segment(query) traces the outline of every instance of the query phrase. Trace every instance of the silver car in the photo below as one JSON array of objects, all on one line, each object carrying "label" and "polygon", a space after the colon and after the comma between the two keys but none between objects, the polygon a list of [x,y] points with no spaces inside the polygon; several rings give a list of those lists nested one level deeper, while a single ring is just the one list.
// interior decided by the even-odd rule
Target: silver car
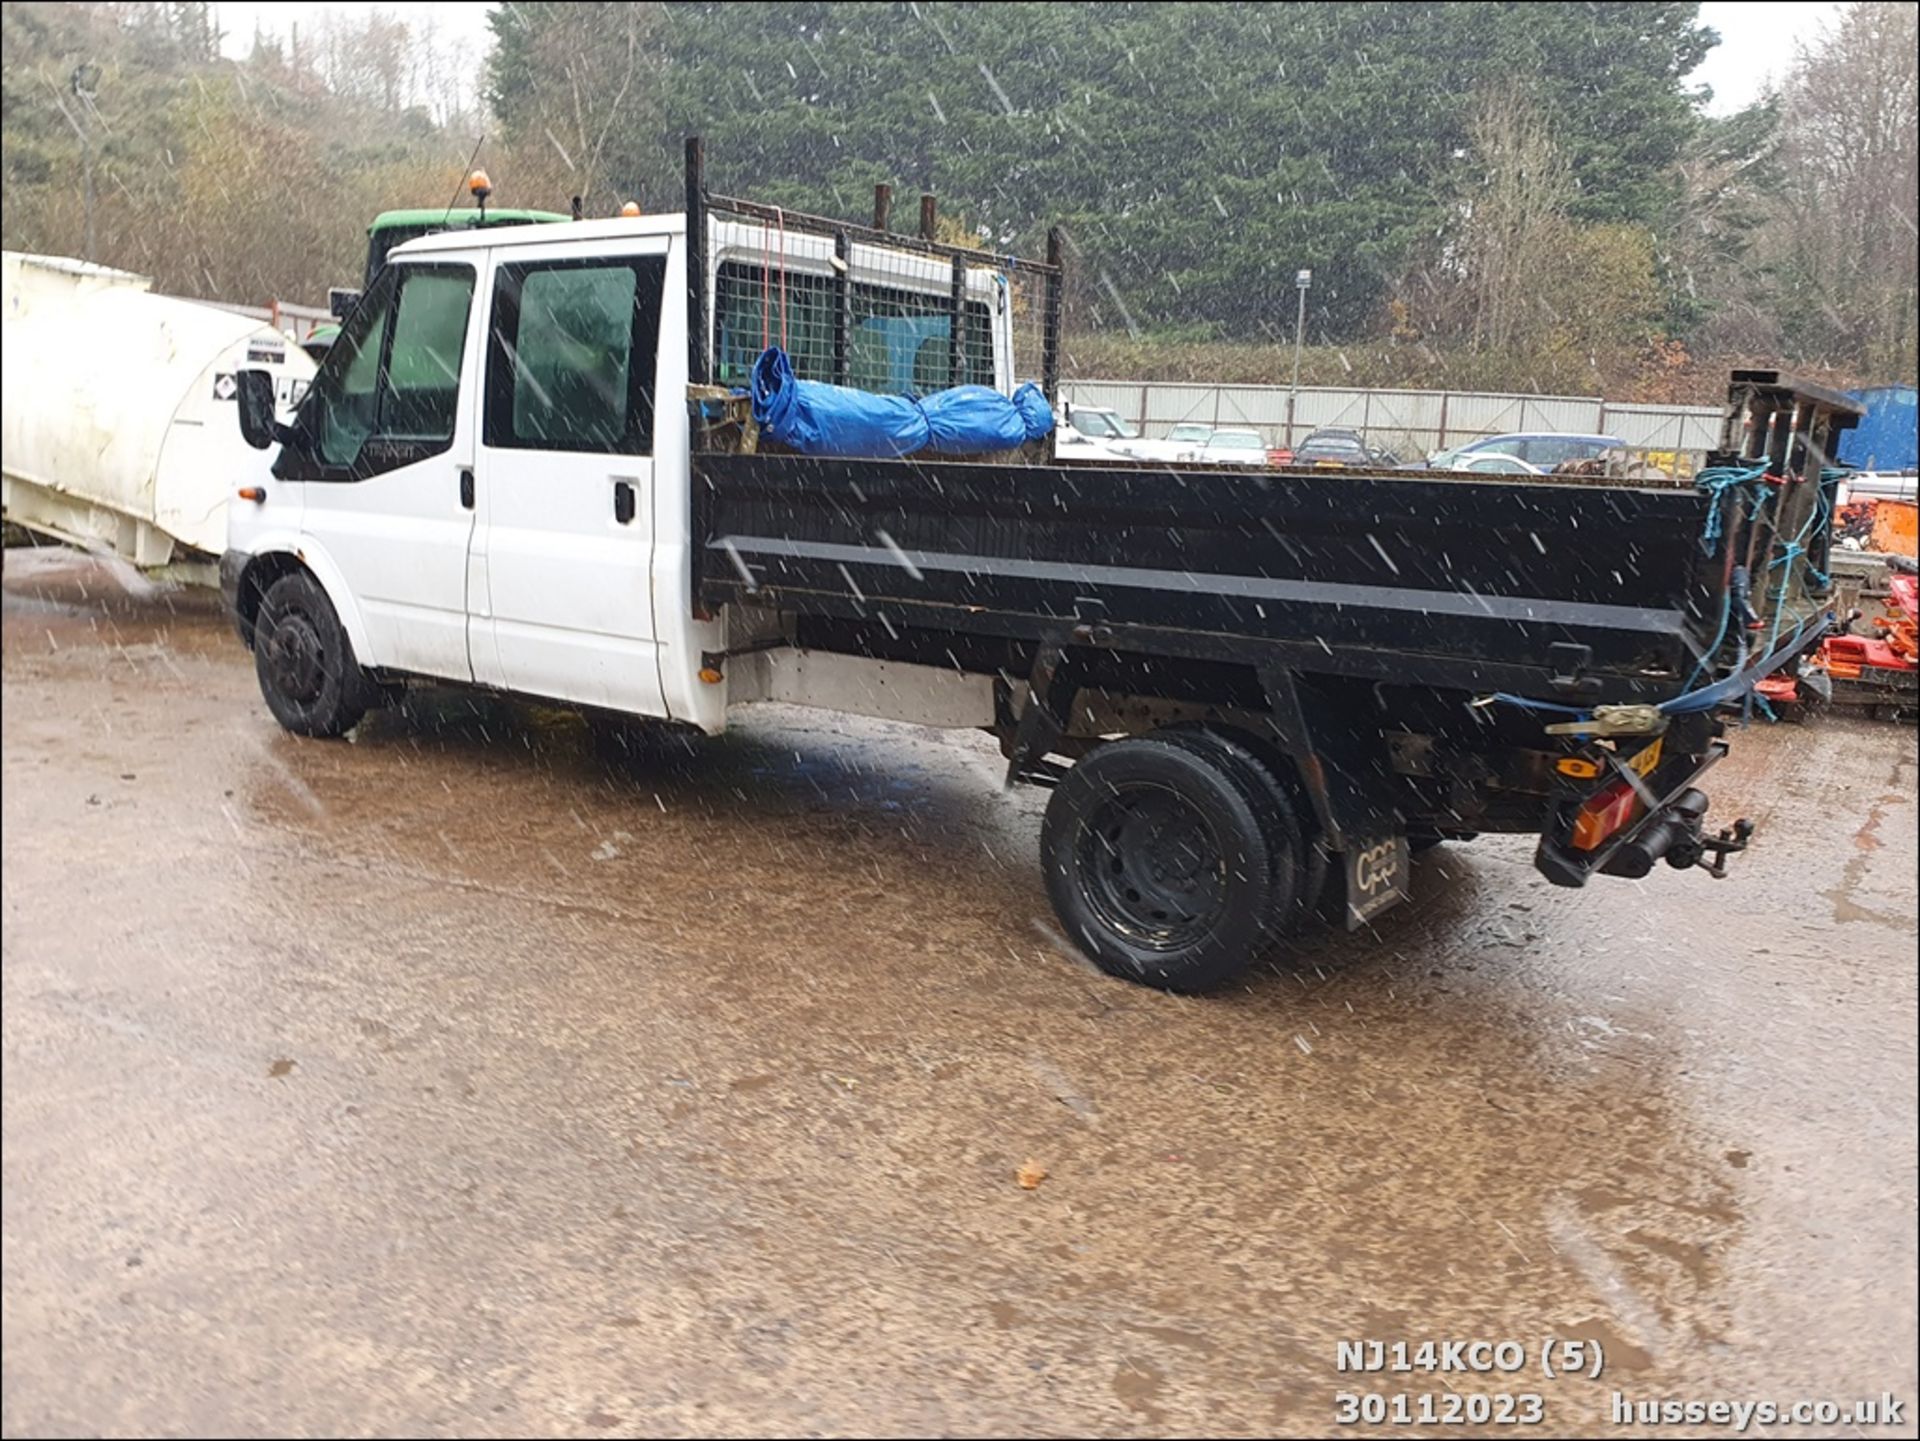
[{"label": "silver car", "polygon": [[1206,441],[1192,452],[1190,458],[1204,464],[1231,465],[1265,468],[1268,464],[1267,447],[1259,432],[1249,429],[1214,429]]}]

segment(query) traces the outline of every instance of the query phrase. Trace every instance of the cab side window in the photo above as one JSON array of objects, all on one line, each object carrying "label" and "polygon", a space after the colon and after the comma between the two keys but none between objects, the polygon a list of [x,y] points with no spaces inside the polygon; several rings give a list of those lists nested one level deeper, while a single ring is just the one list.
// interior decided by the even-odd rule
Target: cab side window
[{"label": "cab side window", "polygon": [[461,364],[474,281],[471,272],[406,273],[401,285],[380,407],[379,434],[384,438],[445,444],[451,441],[458,401]]},{"label": "cab side window", "polygon": [[311,427],[318,459],[323,465],[345,469],[353,464],[373,430],[377,414],[379,361],[394,296],[394,277],[389,274],[368,291],[348,318],[308,396],[302,418]]},{"label": "cab side window", "polygon": [[664,256],[530,262],[503,266],[498,273],[489,345],[484,436],[489,447],[647,455],[652,449],[660,310],[665,274]]},{"label": "cab side window", "polygon": [[467,327],[476,277],[470,266],[437,264],[390,266],[352,312],[302,407],[298,422],[306,444],[285,448],[275,470],[286,479],[340,481],[361,480],[442,453],[451,447]]}]

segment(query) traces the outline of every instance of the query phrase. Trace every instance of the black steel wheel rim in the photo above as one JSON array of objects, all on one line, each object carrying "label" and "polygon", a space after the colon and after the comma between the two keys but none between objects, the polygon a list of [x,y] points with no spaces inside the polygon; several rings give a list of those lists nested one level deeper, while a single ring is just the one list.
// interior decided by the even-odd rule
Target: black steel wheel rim
[{"label": "black steel wheel rim", "polygon": [[287,611],[280,616],[267,642],[268,672],[276,688],[282,695],[299,704],[311,704],[319,699],[325,684],[324,646],[311,617],[300,611]]},{"label": "black steel wheel rim", "polygon": [[1153,950],[1176,951],[1190,946],[1212,931],[1226,908],[1227,862],[1213,825],[1196,805],[1178,792],[1158,784],[1125,787],[1103,799],[1091,812],[1076,849],[1079,889],[1101,923],[1133,944]]}]

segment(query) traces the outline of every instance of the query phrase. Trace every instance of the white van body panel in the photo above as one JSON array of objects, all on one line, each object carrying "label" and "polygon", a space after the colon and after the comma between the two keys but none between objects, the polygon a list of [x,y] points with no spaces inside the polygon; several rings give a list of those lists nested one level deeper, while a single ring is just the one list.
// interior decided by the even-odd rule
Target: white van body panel
[{"label": "white van body panel", "polygon": [[[383,671],[452,680],[721,731],[731,704],[780,701],[935,726],[985,727],[995,720],[992,680],[947,669],[784,647],[767,614],[706,615],[694,607],[685,217],[672,215],[441,234],[396,247],[388,262],[396,277],[416,265],[470,265],[476,282],[463,345],[452,444],[444,453],[356,480],[267,481],[268,502],[230,508],[228,547],[247,556],[292,553],[312,571],[334,604],[360,663]],[[583,446],[537,448],[521,436],[495,441],[487,420],[489,348],[503,275],[525,288],[548,261],[557,269],[638,258],[663,260],[650,455]],[[763,265],[770,277],[833,274],[832,242],[767,226],[717,221],[710,226],[709,286],[729,260]],[[921,297],[951,295],[952,268],[934,259],[863,243],[853,246],[851,279]],[[1006,288],[986,253],[965,276],[966,293],[991,316],[995,387],[1009,393],[1016,382]],[[619,520],[615,496],[624,485],[635,497],[632,518]],[[472,508],[463,504],[462,472],[471,474]]]},{"label": "white van body panel", "polygon": [[[652,580],[657,479],[655,455],[497,445],[482,435],[475,464],[477,509],[470,600],[475,679],[490,686],[644,716],[665,717]],[[573,236],[568,227],[547,227],[561,232],[556,243],[496,250],[484,287],[490,318],[509,265],[529,266],[527,286],[577,273],[575,267],[603,261],[615,275],[626,261],[652,262],[662,276],[661,307],[671,289],[670,237],[655,234],[594,241]],[[480,393],[488,360],[484,347],[461,382],[464,395]],[[659,348],[683,329],[660,315]],[[624,490],[634,501],[631,518],[619,519],[616,498]],[[656,403],[652,451],[661,447]],[[656,371],[656,396],[667,393]]]},{"label": "white van body panel", "polygon": [[[308,544],[331,555],[362,610],[367,648],[355,647],[362,664],[457,681],[474,680],[468,642],[468,560],[475,514],[461,502],[461,472],[472,467],[478,419],[475,388],[463,382],[459,390],[450,446],[441,453],[352,482],[298,482],[305,494],[300,529]],[[469,247],[433,256],[433,265],[467,271],[474,280],[461,356],[462,377],[476,372],[483,333],[486,252]]]}]

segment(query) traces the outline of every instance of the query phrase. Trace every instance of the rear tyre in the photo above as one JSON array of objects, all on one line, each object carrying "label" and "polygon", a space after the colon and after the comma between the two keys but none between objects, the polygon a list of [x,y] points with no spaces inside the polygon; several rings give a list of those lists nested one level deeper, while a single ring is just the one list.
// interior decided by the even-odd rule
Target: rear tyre
[{"label": "rear tyre", "polygon": [[1316,832],[1300,821],[1306,805],[1298,790],[1281,778],[1284,762],[1247,736],[1195,723],[1183,723],[1155,733],[1172,740],[1184,735],[1202,737],[1203,743],[1234,755],[1236,768],[1252,778],[1259,798],[1255,806],[1269,823],[1275,845],[1289,848],[1293,862],[1291,904],[1283,907],[1274,928],[1281,937],[1294,937],[1321,923],[1321,899],[1328,887],[1329,855]]},{"label": "rear tyre", "polygon": [[1156,731],[1154,736],[1216,758],[1228,769],[1262,824],[1272,861],[1276,909],[1271,925],[1275,935],[1295,935],[1312,911],[1312,901],[1322,877],[1314,873],[1289,792],[1271,765],[1256,749],[1233,735],[1200,724],[1183,724]]},{"label": "rear tyre", "polygon": [[1266,828],[1233,764],[1205,747],[1159,737],[1141,737],[1103,744],[1072,768],[1051,795],[1042,828],[1042,853],[1050,899],[1069,935],[1102,969],[1121,978],[1184,993],[1212,989],[1237,977],[1258,957],[1293,888],[1280,881]]},{"label": "rear tyre", "polygon": [[338,737],[355,726],[378,697],[378,691],[358,665],[350,642],[327,595],[311,575],[299,571],[274,582],[263,597],[255,624],[254,649],[257,677],[267,705],[282,726],[293,733],[322,738]]}]

